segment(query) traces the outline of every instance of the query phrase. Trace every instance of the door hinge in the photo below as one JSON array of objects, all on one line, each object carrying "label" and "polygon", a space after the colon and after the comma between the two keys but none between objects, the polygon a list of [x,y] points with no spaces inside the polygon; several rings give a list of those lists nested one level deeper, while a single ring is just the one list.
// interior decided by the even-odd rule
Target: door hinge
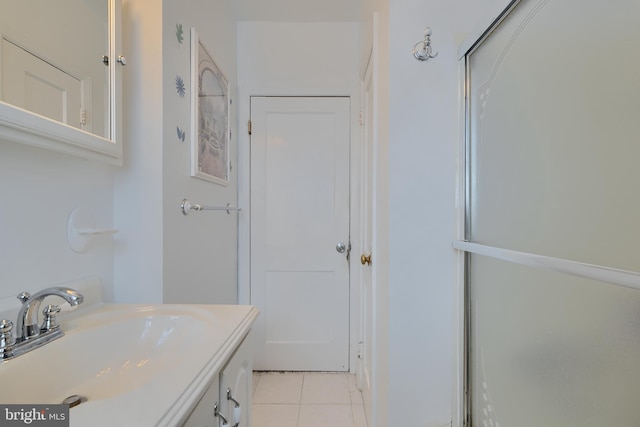
[{"label": "door hinge", "polygon": [[82,125],[86,125],[87,121],[87,118],[86,109],[82,108],[80,111],[80,124]]},{"label": "door hinge", "polygon": [[251,120],[248,120],[247,126],[248,134],[251,135],[252,135],[252,124]]},{"label": "door hinge", "polygon": [[364,126],[364,116],[362,111],[360,111],[358,115],[358,118],[360,126]]}]

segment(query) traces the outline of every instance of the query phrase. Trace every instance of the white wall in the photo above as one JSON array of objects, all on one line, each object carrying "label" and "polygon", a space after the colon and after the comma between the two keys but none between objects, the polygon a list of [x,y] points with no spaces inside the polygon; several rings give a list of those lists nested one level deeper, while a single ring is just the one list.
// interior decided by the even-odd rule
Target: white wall
[{"label": "white wall", "polygon": [[[224,187],[190,177],[191,130],[190,67],[190,27],[196,27],[203,43],[232,84],[232,99],[235,93],[236,55],[236,29],[231,4],[225,0],[210,2],[194,0],[179,3],[159,0],[123,0],[124,49],[129,59],[124,78],[125,118],[125,166],[116,173],[115,214],[116,226],[122,230],[123,241],[117,248],[114,270],[116,302],[233,303],[237,301],[236,277],[237,273],[237,231],[235,215],[218,212],[200,212],[184,216],[180,209],[181,200],[186,197],[192,202],[207,205],[237,205],[237,168],[235,138],[231,142],[232,175],[230,184]],[[179,75],[185,83],[186,95],[181,98],[176,89],[176,79]],[[232,134],[236,135],[235,108],[232,104]],[[183,27],[182,42],[178,40],[176,33],[178,23]],[[178,138],[177,126],[187,133],[184,141]]]},{"label": "white wall", "polygon": [[112,228],[112,207],[113,175],[111,167],[97,164],[71,156],[49,152],[42,149],[0,141],[0,253],[0,297],[12,297],[24,290],[34,291],[90,276],[98,277],[107,288],[111,288],[112,278],[113,245],[110,238],[100,239],[84,253],[79,254],[72,251],[67,243],[66,234],[67,220],[70,213],[77,206],[93,213],[96,228]]},{"label": "white wall", "polygon": [[163,119],[162,102],[163,98],[162,87],[162,0],[122,0],[122,11],[123,51],[128,60],[128,65],[123,71],[123,121],[124,165],[115,173],[114,210],[114,225],[120,230],[114,260],[114,301],[119,302],[138,303],[157,303],[162,301],[163,230],[162,193],[162,153],[163,131],[161,124]]},{"label": "white wall", "polygon": [[[389,420],[398,425],[425,426],[449,426],[452,418],[452,396],[456,358],[454,350],[455,283],[455,254],[451,247],[456,228],[456,158],[459,139],[458,104],[459,97],[457,47],[467,33],[475,29],[485,16],[503,2],[498,0],[458,0],[445,2],[433,0],[398,0],[390,2],[389,77],[389,241]],[[425,63],[415,60],[411,54],[412,46],[423,37],[423,28],[432,27],[432,45],[439,53],[438,57]]]},{"label": "white wall", "polygon": [[263,90],[272,90],[275,94],[296,89],[306,92],[319,91],[341,95],[351,92],[358,84],[357,68],[358,64],[357,50],[358,28],[355,23],[295,23],[273,22],[238,22],[238,82],[241,87]]},{"label": "white wall", "polygon": [[[164,134],[163,157],[164,265],[164,301],[176,303],[237,303],[237,230],[238,214],[215,211],[205,211],[184,216],[179,208],[182,199],[187,198],[192,202],[216,206],[238,206],[237,153],[238,136],[236,115],[237,95],[236,27],[232,0],[209,1],[201,0],[180,1],[164,1],[163,20],[163,50]],[[190,27],[196,28],[200,40],[230,83],[232,137],[230,141],[230,158],[232,165],[229,184],[225,186],[190,177],[191,137],[193,133],[189,130],[191,101],[188,93],[191,84],[190,67]],[[177,94],[175,76],[182,76],[187,86],[187,94],[183,99]],[[178,43],[176,35],[176,24],[181,24],[184,31],[184,42]],[[178,141],[176,126],[186,130],[185,142]]]}]

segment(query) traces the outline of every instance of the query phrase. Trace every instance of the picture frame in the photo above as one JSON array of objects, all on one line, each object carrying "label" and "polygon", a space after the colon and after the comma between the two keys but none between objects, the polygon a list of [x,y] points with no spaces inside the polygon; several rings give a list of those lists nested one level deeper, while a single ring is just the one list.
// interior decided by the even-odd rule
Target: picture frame
[{"label": "picture frame", "polygon": [[196,29],[191,28],[191,92],[192,96],[191,117],[191,176],[226,186],[229,182],[229,160],[230,126],[229,115],[230,109],[229,82],[198,37]]}]

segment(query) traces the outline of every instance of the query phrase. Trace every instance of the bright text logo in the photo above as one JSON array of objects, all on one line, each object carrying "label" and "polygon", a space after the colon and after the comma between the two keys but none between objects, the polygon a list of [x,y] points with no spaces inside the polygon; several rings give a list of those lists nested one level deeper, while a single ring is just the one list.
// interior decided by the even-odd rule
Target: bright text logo
[{"label": "bright text logo", "polygon": [[0,427],[9,426],[22,426],[29,425],[45,427],[69,427],[69,405],[0,405]]}]

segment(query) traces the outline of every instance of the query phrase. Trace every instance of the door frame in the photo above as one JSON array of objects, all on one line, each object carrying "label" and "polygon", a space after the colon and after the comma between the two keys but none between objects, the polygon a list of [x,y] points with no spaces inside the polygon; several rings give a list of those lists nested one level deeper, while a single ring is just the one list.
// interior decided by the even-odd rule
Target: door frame
[{"label": "door frame", "polygon": [[[466,59],[469,52],[495,29],[499,24],[522,0],[497,0],[480,19],[477,25],[458,46],[457,56],[458,62],[458,135],[456,158],[456,228],[454,234],[454,241],[465,241],[467,232],[468,180],[467,166],[469,161],[467,151],[470,135],[468,108],[468,69]],[[467,309],[468,296],[467,275],[467,254],[464,250],[456,249],[453,291],[454,295],[453,354],[454,360],[453,367],[452,426],[469,426],[471,414],[468,371],[468,337],[470,322]]]},{"label": "door frame", "polygon": [[349,271],[349,373],[355,373],[360,327],[360,268],[353,268],[353,254],[360,254],[360,200],[354,196],[360,193],[360,167],[359,163],[361,146],[359,116],[361,101],[359,88],[319,89],[282,89],[276,90],[260,88],[238,87],[238,121],[237,126],[238,134],[235,139],[238,151],[238,203],[242,210],[239,215],[238,226],[238,304],[251,304],[251,240],[250,229],[251,209],[250,178],[251,172],[250,141],[247,126],[251,113],[251,97],[348,97],[351,101],[349,165],[350,195],[350,209],[349,220],[351,248],[351,259]]},{"label": "door frame", "polygon": [[[360,190],[358,197],[361,204],[359,221],[361,234],[359,243],[363,246],[369,243],[370,247],[363,247],[360,253],[364,255],[370,249],[369,255],[373,257],[374,247],[374,212],[376,208],[375,203],[375,169],[373,163],[377,141],[375,126],[375,116],[377,108],[374,83],[375,83],[375,66],[376,52],[372,45],[361,81],[361,114],[360,118],[361,138],[360,142],[361,146],[359,161],[360,167]],[[374,363],[374,356],[375,341],[373,335],[375,317],[374,296],[374,269],[378,267],[375,259],[372,267],[359,266],[360,276],[360,310],[359,351],[364,353],[364,357],[360,357],[356,369],[357,384],[362,394],[365,413],[368,421],[373,424],[373,399],[374,377],[373,366],[368,378],[366,374],[366,363]],[[371,305],[367,306],[367,295],[365,291],[365,286],[369,287]],[[367,324],[367,310],[371,310],[371,324]],[[368,101],[367,95],[371,96],[371,106],[367,105]],[[371,86],[371,92],[367,94],[367,86]],[[370,221],[369,227],[365,227],[365,221]],[[370,271],[367,279],[366,272],[367,267]],[[371,348],[371,354],[367,354],[367,348]],[[368,214],[363,210],[372,209]],[[372,169],[366,172],[367,165]],[[367,230],[372,234],[366,237]],[[370,125],[371,133],[366,130]],[[368,119],[372,123],[367,123]],[[368,331],[372,335],[367,335]],[[364,383],[368,380],[368,384]]]}]

